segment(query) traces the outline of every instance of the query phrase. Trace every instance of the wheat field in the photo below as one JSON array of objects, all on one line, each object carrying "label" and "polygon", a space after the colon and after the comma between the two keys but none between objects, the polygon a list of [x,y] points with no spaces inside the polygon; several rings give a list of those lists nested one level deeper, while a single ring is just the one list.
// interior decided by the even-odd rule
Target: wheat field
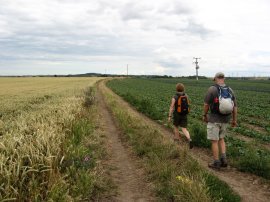
[{"label": "wheat field", "polygon": [[63,149],[63,143],[78,112],[82,110],[82,101],[84,94],[84,89],[95,84],[101,78],[27,78],[0,78],[0,176],[0,200],[7,201],[13,200],[18,201],[35,201],[48,200],[56,188],[65,178],[60,172],[60,166],[65,158],[65,152]]}]

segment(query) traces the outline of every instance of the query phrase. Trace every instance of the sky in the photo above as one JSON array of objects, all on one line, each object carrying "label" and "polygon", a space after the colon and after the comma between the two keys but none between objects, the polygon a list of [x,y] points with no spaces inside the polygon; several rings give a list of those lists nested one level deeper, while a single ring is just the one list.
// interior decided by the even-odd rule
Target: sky
[{"label": "sky", "polygon": [[139,0],[4,0],[0,0],[0,75],[71,74],[89,73],[126,74],[128,63],[129,74],[187,76],[196,74],[193,57],[199,57],[199,75],[212,77],[217,71],[223,71],[228,76],[270,76],[270,0]]}]

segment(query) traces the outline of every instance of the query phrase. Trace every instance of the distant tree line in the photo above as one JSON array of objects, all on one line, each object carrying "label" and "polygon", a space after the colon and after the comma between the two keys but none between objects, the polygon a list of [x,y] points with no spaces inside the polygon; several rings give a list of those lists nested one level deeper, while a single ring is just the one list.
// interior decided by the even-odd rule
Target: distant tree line
[{"label": "distant tree line", "polygon": [[[91,73],[87,73],[83,74],[76,74],[60,75],[54,74],[56,75],[33,75],[15,76],[0,76],[1,77],[120,77],[139,78],[181,78],[196,79],[196,76],[179,76],[161,75],[129,75],[113,74],[109,74]],[[230,77],[226,77],[227,79],[236,80],[270,80],[270,77]],[[207,79],[210,77],[202,76],[197,77],[200,79]]]}]

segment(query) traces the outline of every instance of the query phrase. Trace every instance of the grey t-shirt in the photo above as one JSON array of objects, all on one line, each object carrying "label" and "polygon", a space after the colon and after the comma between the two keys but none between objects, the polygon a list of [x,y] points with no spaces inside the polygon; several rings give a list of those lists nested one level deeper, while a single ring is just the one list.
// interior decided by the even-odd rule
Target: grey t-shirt
[{"label": "grey t-shirt", "polygon": [[[204,100],[205,103],[209,105],[210,109],[209,109],[210,111],[210,114],[208,114],[208,121],[212,123],[228,123],[230,120],[231,119],[231,115],[222,115],[218,113],[214,113],[210,110],[211,109],[213,105],[215,97],[216,98],[218,98],[218,90],[216,86],[211,86],[208,90]],[[234,103],[234,106],[237,106],[236,99],[234,95],[234,93],[232,89],[230,87],[230,89],[232,93],[232,99]],[[224,84],[223,86],[225,86]]]}]

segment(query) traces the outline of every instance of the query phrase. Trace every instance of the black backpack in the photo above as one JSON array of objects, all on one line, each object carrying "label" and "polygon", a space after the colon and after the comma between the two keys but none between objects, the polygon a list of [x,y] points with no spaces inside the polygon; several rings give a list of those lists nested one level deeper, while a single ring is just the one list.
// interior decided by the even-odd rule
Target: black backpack
[{"label": "black backpack", "polygon": [[184,94],[182,95],[177,95],[177,98],[175,104],[175,111],[178,113],[176,114],[184,115],[188,114],[190,111],[190,103],[187,96]]}]

